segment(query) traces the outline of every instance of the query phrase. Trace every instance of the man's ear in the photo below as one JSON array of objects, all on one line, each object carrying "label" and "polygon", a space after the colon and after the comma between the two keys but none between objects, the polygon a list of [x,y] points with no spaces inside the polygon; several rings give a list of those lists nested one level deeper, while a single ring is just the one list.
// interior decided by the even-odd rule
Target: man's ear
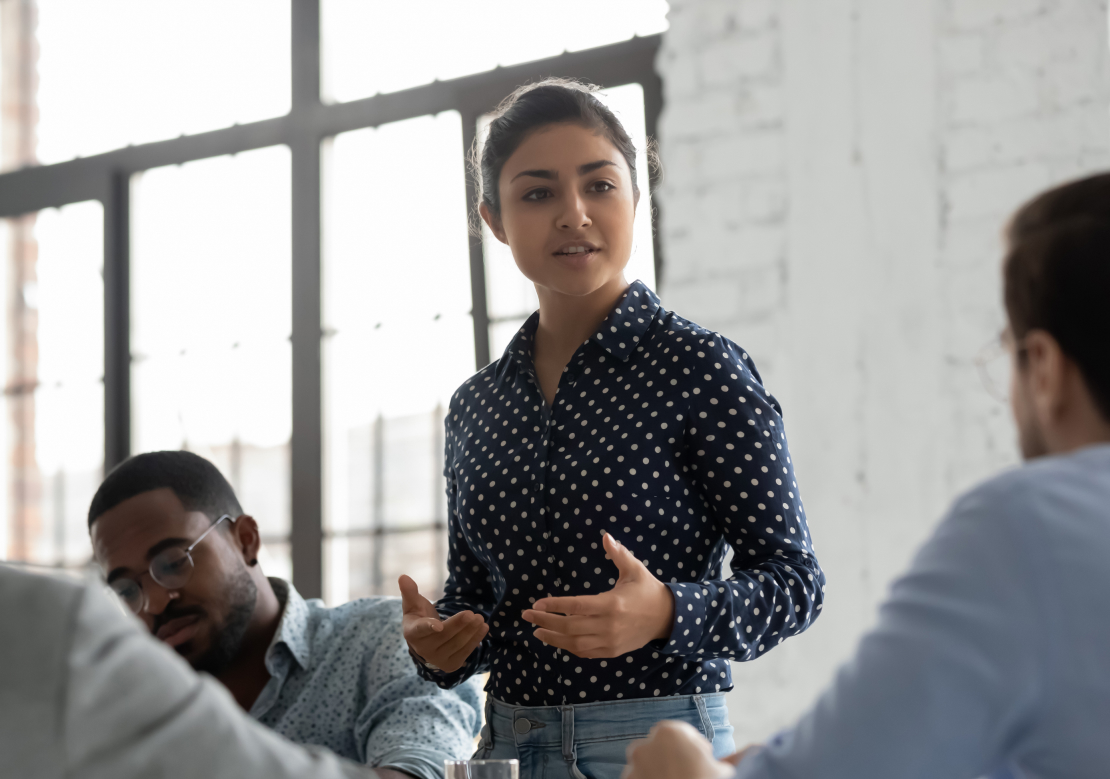
[{"label": "man's ear", "polygon": [[1068,361],[1055,338],[1047,331],[1036,329],[1028,332],[1022,342],[1028,377],[1030,398],[1042,423],[1051,422],[1057,417],[1066,401],[1066,390]]},{"label": "man's ear", "polygon": [[479,212],[483,220],[497,239],[504,244],[508,244],[507,237],[500,216],[492,213],[486,204],[482,202],[479,207]]},{"label": "man's ear", "polygon": [[244,514],[236,518],[233,528],[237,543],[245,562],[250,566],[256,565],[258,555],[261,545],[260,532],[256,521],[252,516]]}]

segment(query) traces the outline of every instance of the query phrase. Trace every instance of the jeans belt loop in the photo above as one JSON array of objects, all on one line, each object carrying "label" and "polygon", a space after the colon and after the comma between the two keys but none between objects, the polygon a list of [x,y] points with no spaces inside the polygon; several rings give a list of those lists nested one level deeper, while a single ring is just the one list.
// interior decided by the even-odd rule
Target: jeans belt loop
[{"label": "jeans belt loop", "polygon": [[487,692],[484,709],[485,720],[482,730],[480,743],[488,749],[492,750],[494,742],[494,732],[492,727],[493,705],[493,695]]},{"label": "jeans belt loop", "polygon": [[575,761],[574,746],[574,713],[573,706],[567,705],[560,706],[562,717],[562,754],[565,761],[570,762]]},{"label": "jeans belt loop", "polygon": [[715,731],[706,707],[705,699],[700,695],[695,695],[694,699],[706,738],[711,744],[714,740],[715,736]]}]

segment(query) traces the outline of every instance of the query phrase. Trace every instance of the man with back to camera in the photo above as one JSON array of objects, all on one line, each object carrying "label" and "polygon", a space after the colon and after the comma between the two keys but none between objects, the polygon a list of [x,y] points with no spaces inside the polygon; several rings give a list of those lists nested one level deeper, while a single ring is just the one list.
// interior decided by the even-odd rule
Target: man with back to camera
[{"label": "man with back to camera", "polygon": [[1011,403],[1025,465],[995,477],[961,497],[917,556],[908,573],[894,585],[876,626],[811,710],[792,729],[729,759],[739,767],[715,761],[702,736],[676,723],[660,723],[647,740],[630,746],[626,779],[901,778],[973,779],[980,776],[1088,779],[1110,775],[1110,285],[1110,174],[1101,174],[1048,191],[1018,210],[1007,232],[1008,252],[1003,266],[1005,303],[1009,324],[1003,338],[1012,368]]},{"label": "man with back to camera", "polygon": [[317,600],[305,601],[288,582],[263,575],[257,559],[260,543],[257,521],[243,513],[230,485],[212,464],[191,452],[141,453],[109,472],[92,501],[88,516],[94,554],[112,589],[157,637],[173,648],[197,670],[214,675],[252,717],[295,742],[323,746],[348,759],[374,766],[383,779],[442,777],[444,760],[469,757],[479,722],[477,694],[473,685],[445,691],[417,676],[402,635],[399,600],[390,598],[365,598],[330,609]]}]

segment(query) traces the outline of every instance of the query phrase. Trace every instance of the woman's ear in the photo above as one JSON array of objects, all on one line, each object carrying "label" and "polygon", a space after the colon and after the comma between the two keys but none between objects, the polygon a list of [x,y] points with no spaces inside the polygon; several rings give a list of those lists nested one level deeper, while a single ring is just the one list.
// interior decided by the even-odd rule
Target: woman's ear
[{"label": "woman's ear", "polygon": [[497,239],[504,244],[508,243],[506,234],[504,230],[500,216],[492,213],[484,201],[479,205],[479,212],[483,220]]},{"label": "woman's ear", "polygon": [[243,514],[237,518],[233,527],[237,541],[245,562],[250,566],[256,565],[261,543],[259,529],[256,521],[252,516]]}]

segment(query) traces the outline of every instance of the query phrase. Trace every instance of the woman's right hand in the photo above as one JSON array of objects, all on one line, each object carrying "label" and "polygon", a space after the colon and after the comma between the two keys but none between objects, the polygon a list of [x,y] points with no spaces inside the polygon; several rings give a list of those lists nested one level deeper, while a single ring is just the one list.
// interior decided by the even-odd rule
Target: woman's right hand
[{"label": "woman's right hand", "polygon": [[403,635],[412,651],[427,663],[445,672],[453,672],[462,667],[470,655],[480,644],[488,632],[488,626],[482,616],[470,611],[459,612],[446,620],[441,619],[433,604],[420,594],[416,584],[409,576],[403,575],[399,579],[403,610]]}]

